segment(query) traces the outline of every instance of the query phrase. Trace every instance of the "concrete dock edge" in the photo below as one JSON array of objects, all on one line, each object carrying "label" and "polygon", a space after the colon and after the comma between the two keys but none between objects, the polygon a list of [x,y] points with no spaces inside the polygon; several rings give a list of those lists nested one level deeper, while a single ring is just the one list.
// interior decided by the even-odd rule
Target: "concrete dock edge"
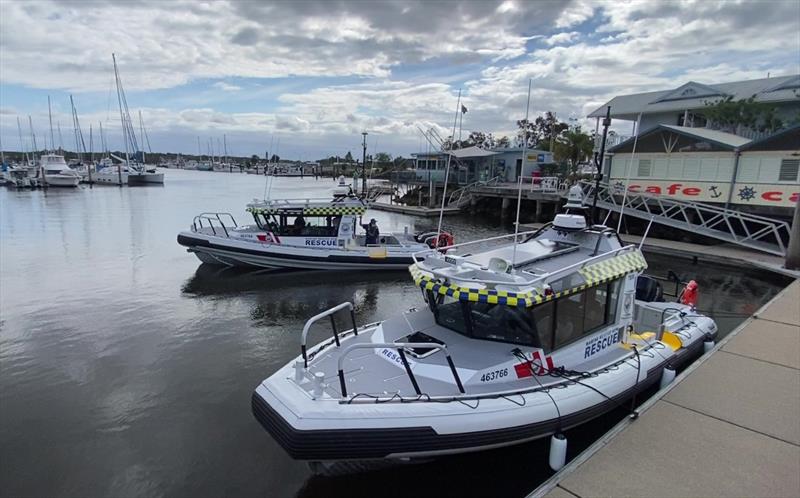
[{"label": "concrete dock edge", "polygon": [[[719,351],[731,342],[742,332],[766,315],[770,307],[782,300],[789,293],[798,291],[792,287],[800,287],[800,280],[795,280],[787,286],[716,344],[712,350],[702,356],[683,371],[676,378],[670,385],[659,391],[641,405],[637,410],[640,416],[644,414],[671,392],[677,388],[697,370],[712,358]],[[573,492],[558,485],[574,473],[600,451],[632,425],[635,421],[630,417],[626,417],[555,474],[529,494],[526,498],[537,498],[547,496],[578,496]],[[697,490],[697,496],[704,494],[703,490]]]}]

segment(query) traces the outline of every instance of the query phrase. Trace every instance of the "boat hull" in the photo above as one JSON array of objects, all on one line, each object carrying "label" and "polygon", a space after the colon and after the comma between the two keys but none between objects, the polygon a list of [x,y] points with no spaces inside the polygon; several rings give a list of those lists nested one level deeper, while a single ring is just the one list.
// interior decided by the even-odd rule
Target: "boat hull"
[{"label": "boat hull", "polygon": [[[423,397],[410,397],[401,402],[387,398],[378,404],[370,396],[341,403],[335,398],[311,399],[290,380],[295,372],[294,363],[289,363],[257,387],[250,400],[254,417],[293,459],[324,463],[323,469],[340,462],[388,460],[392,461],[419,460],[454,454],[480,451],[523,443],[549,436],[554,433],[585,424],[617,408],[628,409],[631,398],[654,387],[660,380],[665,367],[679,368],[692,362],[703,353],[703,342],[716,335],[692,324],[681,331],[687,339],[685,347],[675,351],[660,343],[641,351],[641,355],[601,367],[592,375],[579,378],[579,382],[564,382],[561,387],[552,386],[547,394],[534,384],[531,389],[513,392],[505,391],[502,396],[489,392],[462,399],[444,397],[432,402]],[[552,377],[544,375],[541,382],[552,382]],[[308,354],[313,357],[319,350],[319,346]],[[335,376],[326,383],[336,386]],[[302,365],[302,356],[294,360]]]},{"label": "boat hull", "polygon": [[176,241],[197,256],[200,261],[211,264],[275,269],[280,268],[295,269],[350,270],[378,269],[383,270],[407,270],[409,265],[413,263],[410,250],[402,254],[394,254],[389,250],[387,256],[379,258],[371,257],[361,251],[339,251],[339,254],[332,254],[318,250],[300,251],[292,247],[267,244],[255,244],[248,242],[237,242],[220,237],[205,237],[182,231]]},{"label": "boat hull", "polygon": [[76,175],[45,175],[45,179],[49,187],[67,187],[71,188],[78,187],[80,181],[80,177]]},{"label": "boat hull", "polygon": [[131,186],[164,185],[164,173],[147,173],[145,174],[128,174],[128,185]]}]

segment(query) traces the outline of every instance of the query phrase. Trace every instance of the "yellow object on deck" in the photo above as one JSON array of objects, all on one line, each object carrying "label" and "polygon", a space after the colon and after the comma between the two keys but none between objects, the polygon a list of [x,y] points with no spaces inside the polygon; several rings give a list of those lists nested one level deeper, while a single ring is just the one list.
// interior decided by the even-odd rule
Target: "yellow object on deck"
[{"label": "yellow object on deck", "polygon": [[621,346],[626,349],[630,350],[632,345],[648,344],[652,342],[656,335],[654,332],[644,332],[640,334],[633,333],[629,333],[627,342],[621,343]]},{"label": "yellow object on deck", "polygon": [[680,338],[676,334],[666,331],[665,331],[662,337],[661,341],[668,346],[674,351],[676,351],[682,347],[682,342]]},{"label": "yellow object on deck", "polygon": [[385,259],[388,255],[387,249],[384,247],[377,248],[368,248],[368,257],[376,259]]}]

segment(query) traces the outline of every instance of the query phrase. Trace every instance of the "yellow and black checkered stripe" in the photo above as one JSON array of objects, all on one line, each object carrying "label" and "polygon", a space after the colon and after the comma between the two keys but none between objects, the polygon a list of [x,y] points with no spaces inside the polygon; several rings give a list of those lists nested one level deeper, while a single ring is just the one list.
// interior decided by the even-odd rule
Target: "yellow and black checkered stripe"
[{"label": "yellow and black checkered stripe", "polygon": [[647,264],[641,253],[638,251],[631,252],[614,257],[580,269],[579,272],[586,282],[587,286],[595,286],[615,279],[632,272],[642,271],[647,268]]},{"label": "yellow and black checkered stripe", "polygon": [[[352,215],[361,215],[365,213],[367,208],[364,206],[325,206],[321,207],[302,207],[302,214],[309,216],[329,216]],[[275,214],[286,211],[287,207],[273,208],[259,208],[251,207],[246,210],[254,214]]]},{"label": "yellow and black checkered stripe", "polygon": [[463,301],[480,302],[513,306],[529,307],[543,304],[557,299],[575,294],[618,278],[632,272],[641,271],[647,268],[647,264],[640,252],[636,251],[618,256],[586,267],[579,270],[579,274],[584,278],[585,283],[572,288],[545,295],[536,294],[529,292],[517,293],[487,289],[471,289],[449,284],[442,284],[423,274],[421,270],[415,265],[409,267],[410,272],[416,284],[424,290],[430,290],[435,294],[447,295]]},{"label": "yellow and black checkered stripe", "polygon": [[366,212],[366,206],[326,206],[324,207],[318,207],[304,208],[303,213],[307,215],[314,216],[345,215],[361,215]]},{"label": "yellow and black checkered stripe", "polygon": [[491,289],[472,289],[450,284],[442,284],[423,274],[416,265],[412,265],[408,268],[416,284],[426,291],[430,290],[435,294],[445,295],[463,301],[476,302],[505,305],[516,307],[528,307],[533,305],[533,296],[530,292],[522,293],[517,293],[505,291],[499,291]]}]

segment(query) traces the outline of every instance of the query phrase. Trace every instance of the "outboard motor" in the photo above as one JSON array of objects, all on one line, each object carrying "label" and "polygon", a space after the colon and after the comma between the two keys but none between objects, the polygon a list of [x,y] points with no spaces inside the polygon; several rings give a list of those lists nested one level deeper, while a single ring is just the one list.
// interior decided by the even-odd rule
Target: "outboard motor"
[{"label": "outboard motor", "polygon": [[638,275],[636,282],[636,292],[635,296],[637,300],[648,302],[664,302],[662,285],[655,279],[649,276],[643,275]]}]

